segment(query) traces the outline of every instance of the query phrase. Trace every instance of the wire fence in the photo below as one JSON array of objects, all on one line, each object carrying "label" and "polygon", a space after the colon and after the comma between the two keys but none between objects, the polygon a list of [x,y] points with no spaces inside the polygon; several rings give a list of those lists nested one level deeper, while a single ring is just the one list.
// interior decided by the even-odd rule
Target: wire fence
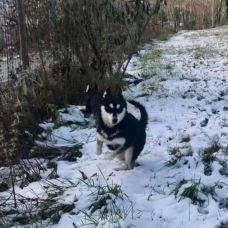
[{"label": "wire fence", "polygon": [[0,3],[0,77],[2,81],[4,81],[13,76],[14,73],[21,63],[19,52],[19,44],[17,28],[17,21],[15,17],[14,18],[15,12],[15,1],[11,0],[1,0]]},{"label": "wire fence", "polygon": [[[18,17],[18,9],[17,5],[19,0],[0,0],[0,80],[3,81],[10,80],[15,78],[17,73],[22,69],[22,56],[20,52],[21,46],[19,34],[20,25],[20,21]],[[31,68],[34,68],[40,59],[40,55],[45,55],[45,51],[50,51],[52,45],[51,12],[50,8],[51,6],[50,1],[46,0],[30,0],[21,2],[23,7],[21,13],[24,18],[26,41],[26,48],[28,52],[29,58],[29,64]]]}]

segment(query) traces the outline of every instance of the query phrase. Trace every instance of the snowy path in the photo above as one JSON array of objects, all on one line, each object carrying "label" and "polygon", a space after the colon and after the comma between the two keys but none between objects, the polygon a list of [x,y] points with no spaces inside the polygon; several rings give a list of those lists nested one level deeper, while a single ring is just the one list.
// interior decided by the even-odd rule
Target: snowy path
[{"label": "snowy path", "polygon": [[[222,222],[226,223],[228,219],[228,167],[227,163],[228,147],[228,37],[228,26],[214,29],[202,31],[184,32],[179,33],[166,42],[156,42],[152,45],[147,45],[140,51],[140,55],[134,57],[129,67],[128,73],[149,75],[148,79],[125,93],[126,97],[139,97],[136,99],[144,104],[149,114],[149,123],[147,133],[147,143],[138,160],[139,166],[130,171],[115,171],[114,168],[122,166],[117,160],[111,161],[105,161],[104,154],[98,157],[94,153],[95,143],[95,129],[74,130],[74,126],[63,126],[53,131],[52,138],[57,145],[70,144],[64,140],[56,137],[56,135],[69,140],[75,140],[83,143],[83,156],[76,162],[58,161],[58,172],[60,179],[66,177],[78,186],[67,190],[57,199],[62,203],[75,203],[75,209],[70,213],[64,214],[57,225],[48,225],[53,228],[94,227],[105,228],[117,227],[128,228],[132,227],[143,228],[214,228]],[[72,107],[69,114],[64,114],[65,119],[69,117],[79,119],[76,108]],[[31,195],[29,187],[19,191],[24,194]],[[31,183],[33,191],[41,191],[35,183]],[[103,186],[103,194],[99,193],[99,186]],[[81,170],[87,176],[82,179]],[[101,197],[106,198],[102,204]]]}]

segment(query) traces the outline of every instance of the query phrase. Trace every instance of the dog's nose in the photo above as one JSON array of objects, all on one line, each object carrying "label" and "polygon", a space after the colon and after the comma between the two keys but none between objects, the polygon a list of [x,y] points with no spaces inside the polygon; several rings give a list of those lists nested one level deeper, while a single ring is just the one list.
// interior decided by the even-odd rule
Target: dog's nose
[{"label": "dog's nose", "polygon": [[112,121],[114,125],[115,124],[119,121],[118,120],[115,116]]}]

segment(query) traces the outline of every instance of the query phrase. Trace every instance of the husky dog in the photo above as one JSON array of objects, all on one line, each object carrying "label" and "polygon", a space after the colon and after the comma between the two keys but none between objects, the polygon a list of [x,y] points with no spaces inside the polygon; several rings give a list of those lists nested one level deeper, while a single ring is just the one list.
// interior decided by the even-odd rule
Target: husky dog
[{"label": "husky dog", "polygon": [[89,85],[88,85],[86,89],[85,99],[86,103],[86,108],[83,110],[81,111],[86,115],[92,115],[96,122],[98,121],[99,109],[101,103],[102,97],[102,96],[98,90],[97,85],[96,85],[92,90]]},{"label": "husky dog", "polygon": [[146,129],[148,118],[147,112],[144,107],[139,103],[135,101],[127,101],[136,107],[140,110],[141,116],[140,120],[136,119],[133,115],[127,112],[127,103],[123,97],[121,89],[116,96],[113,96],[109,88],[104,94],[101,103],[99,113],[99,118],[97,124],[97,139],[96,154],[99,155],[102,153],[102,147],[104,142],[107,146],[110,153],[106,154],[106,159],[111,160],[115,158],[115,157],[125,162],[127,166],[127,169],[133,169],[137,158],[143,149],[146,141]]}]

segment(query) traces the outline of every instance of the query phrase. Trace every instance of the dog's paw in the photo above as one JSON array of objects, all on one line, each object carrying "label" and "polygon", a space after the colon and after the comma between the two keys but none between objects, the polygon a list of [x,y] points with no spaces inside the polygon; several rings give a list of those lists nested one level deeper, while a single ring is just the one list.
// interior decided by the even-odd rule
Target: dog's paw
[{"label": "dog's paw", "polygon": [[128,169],[127,165],[122,165],[121,167],[115,168],[113,169],[116,171],[124,171],[128,170]]},{"label": "dog's paw", "polygon": [[118,168],[114,168],[115,171],[125,171],[129,170],[129,171],[134,169],[134,165],[132,163],[131,165],[123,164],[122,166]]},{"label": "dog's paw", "polygon": [[124,167],[119,167],[121,168],[114,168],[115,171],[126,171],[128,169]]},{"label": "dog's paw", "polygon": [[96,155],[101,155],[102,153],[102,151],[97,148],[95,152]]},{"label": "dog's paw", "polygon": [[113,160],[114,159],[114,155],[113,157],[112,153],[106,153],[105,155],[105,159],[108,160]]}]

